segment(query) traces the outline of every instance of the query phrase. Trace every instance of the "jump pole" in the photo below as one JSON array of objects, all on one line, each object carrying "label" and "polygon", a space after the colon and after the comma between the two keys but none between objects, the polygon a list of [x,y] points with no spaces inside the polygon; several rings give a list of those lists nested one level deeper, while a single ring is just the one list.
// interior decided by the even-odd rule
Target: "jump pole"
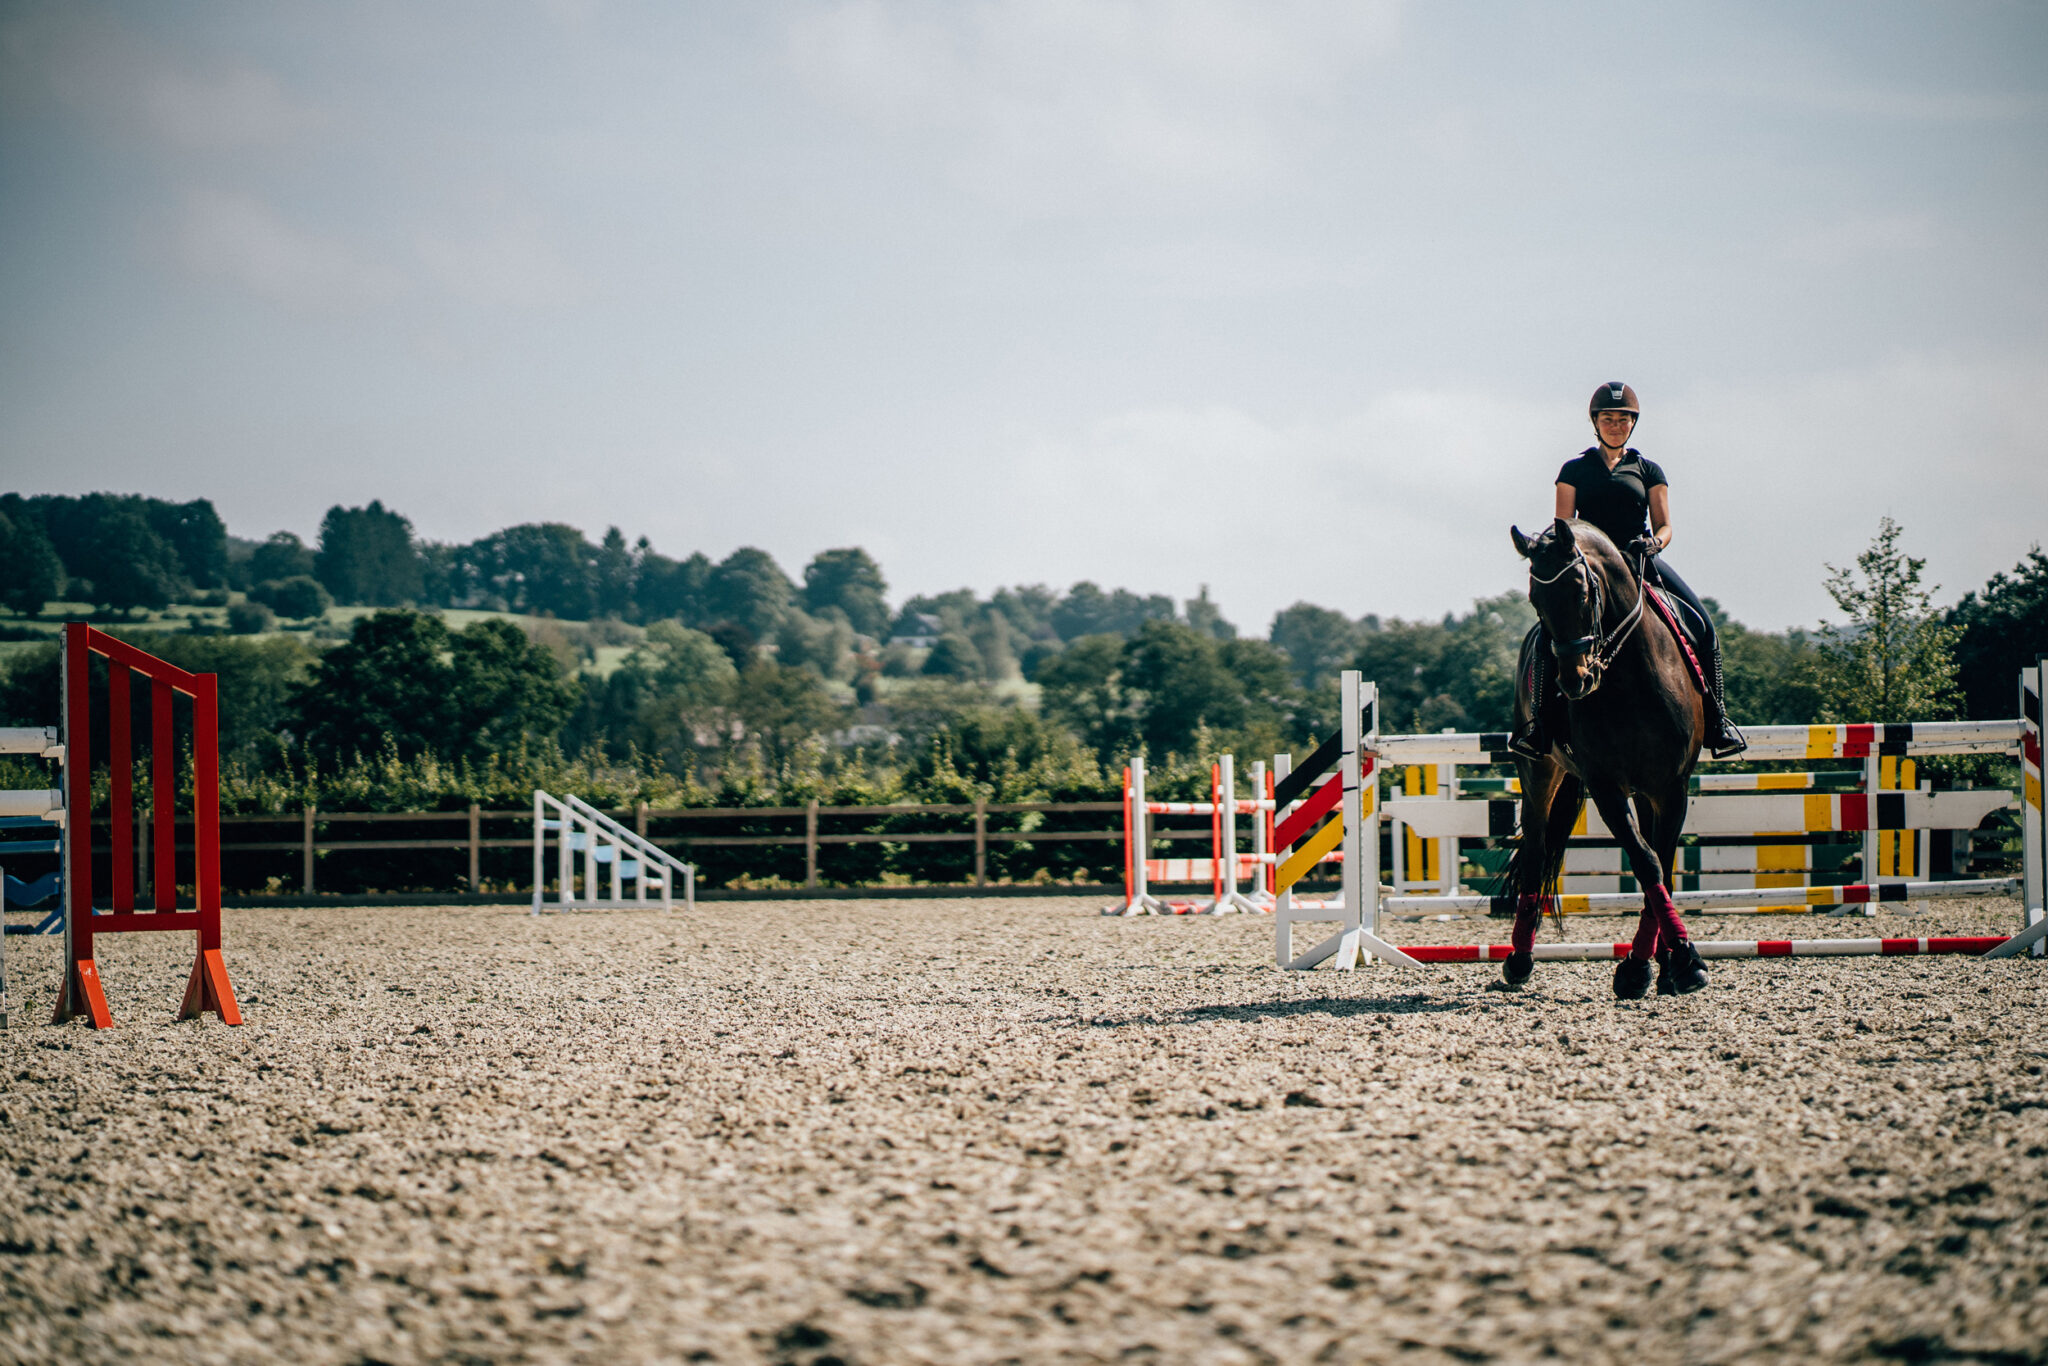
[{"label": "jump pole", "polygon": [[[1829,939],[1823,940],[1691,941],[1703,959],[1739,959],[1805,957],[1959,955],[2002,956],[1999,951],[2015,941],[2001,936],[1979,937]],[[1420,962],[1434,964],[1504,961],[1513,952],[1510,944],[1409,946],[1407,953]],[[1633,946],[1627,941],[1614,943],[1538,943],[1531,949],[1535,961],[1611,961],[1626,957]]]}]

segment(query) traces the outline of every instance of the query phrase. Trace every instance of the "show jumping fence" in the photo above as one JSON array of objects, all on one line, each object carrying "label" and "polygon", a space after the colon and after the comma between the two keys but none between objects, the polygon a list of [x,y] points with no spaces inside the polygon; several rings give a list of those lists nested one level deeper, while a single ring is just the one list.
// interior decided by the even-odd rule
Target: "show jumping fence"
[{"label": "show jumping fence", "polygon": [[[1967,881],[1978,854],[1972,843],[1992,816],[2020,806],[2016,795],[2000,789],[1932,790],[1909,753],[2013,753],[2019,721],[1877,726],[1759,728],[1751,754],[1741,758],[1851,761],[1853,771],[1698,772],[1671,886],[1679,893],[1745,890],[1772,895],[1707,899],[1700,908],[1783,911],[1797,900],[1783,889],[1845,885],[1852,881],[1933,881],[1937,872]],[[1461,766],[1508,763],[1505,734],[1445,734],[1380,737],[1385,785],[1383,865],[1390,893],[1456,895],[1463,881],[1489,881],[1503,870],[1519,818],[1514,777],[1461,775]],[[1253,797],[1239,797],[1231,780],[1233,756],[1222,755],[1214,768],[1209,802],[1150,800],[1143,760],[1135,757],[1125,772],[1126,896],[1113,914],[1208,913],[1271,908],[1274,812],[1261,765],[1253,765]],[[1636,893],[1618,845],[1590,803],[1581,813],[1559,887],[1567,913],[1589,909],[1584,895]],[[1157,857],[1160,839],[1198,839],[1203,832],[1171,826],[1192,817],[1208,823],[1209,857]],[[1197,900],[1161,896],[1158,885],[1207,883],[1211,896]],[[1253,815],[1251,850],[1240,849],[1233,821]],[[1815,897],[1805,905],[1855,906],[1858,899]],[[1342,862],[1334,848],[1318,861],[1318,868]],[[1236,884],[1247,876],[1256,884],[1246,893]]]},{"label": "show jumping fence", "polygon": [[[1819,885],[1678,890],[1673,897],[1679,909],[1783,911],[1948,897],[2020,895],[2024,912],[2020,934],[1975,947],[1965,940],[1715,941],[1712,957],[1965,952],[2002,956],[2048,948],[2048,915],[2043,906],[2043,852],[2048,840],[2042,805],[2041,699],[2048,690],[2048,659],[2021,675],[2021,717],[2015,721],[1755,728],[1746,760],[1902,759],[1910,755],[1998,753],[2018,756],[2023,776],[2020,793],[1964,791],[1775,792],[1706,781],[1692,800],[1688,829],[1752,839],[1771,829],[1783,832],[1911,832],[1972,825],[1994,810],[2017,805],[2022,837],[2022,877]],[[1341,677],[1342,727],[1298,770],[1287,772],[1288,756],[1276,756],[1275,898],[1276,962],[1300,970],[1330,959],[1347,970],[1374,954],[1411,967],[1419,960],[1377,938],[1382,915],[1512,911],[1507,897],[1402,894],[1380,885],[1374,763],[1443,766],[1508,763],[1505,734],[1379,735],[1373,686],[1351,670]],[[1385,817],[1428,839],[1512,835],[1516,804],[1509,800],[1456,801],[1403,796],[1387,802]],[[1552,908],[1564,912],[1620,914],[1640,910],[1640,896],[1620,891],[1564,894],[1552,898]],[[1334,901],[1296,897],[1293,887],[1339,849],[1343,857],[1342,897]],[[1293,923],[1335,920],[1340,930],[1303,955],[1292,952]],[[1506,952],[1500,945],[1429,950],[1430,961],[1490,961]],[[1611,957],[1627,945],[1544,945],[1548,957]],[[1595,813],[1581,825],[1584,838],[1606,835]]]}]

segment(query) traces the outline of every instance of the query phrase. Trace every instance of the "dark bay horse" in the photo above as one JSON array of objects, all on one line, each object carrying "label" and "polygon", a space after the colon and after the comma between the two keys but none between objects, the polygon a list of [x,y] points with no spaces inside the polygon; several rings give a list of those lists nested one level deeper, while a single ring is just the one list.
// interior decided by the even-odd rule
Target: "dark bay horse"
[{"label": "dark bay horse", "polygon": [[[1659,963],[1658,993],[1684,993],[1705,986],[1707,977],[1669,893],[1676,852],[1687,811],[1689,782],[1706,735],[1705,709],[1681,646],[1659,612],[1646,611],[1639,569],[1599,529],[1584,521],[1560,519],[1533,539],[1511,527],[1514,545],[1530,566],[1530,596],[1555,659],[1562,702],[1551,718],[1552,751],[1544,760],[1517,757],[1521,783],[1520,834],[1507,870],[1507,891],[1517,899],[1512,953],[1504,965],[1504,980],[1517,986],[1534,972],[1531,951],[1546,899],[1558,887],[1568,839],[1588,795],[1626,853],[1645,902],[1631,952],[1615,969],[1614,992],[1623,999],[1640,999],[1649,988],[1651,960]],[[1517,682],[1517,723],[1542,699],[1528,697],[1531,669],[1525,663]]]}]

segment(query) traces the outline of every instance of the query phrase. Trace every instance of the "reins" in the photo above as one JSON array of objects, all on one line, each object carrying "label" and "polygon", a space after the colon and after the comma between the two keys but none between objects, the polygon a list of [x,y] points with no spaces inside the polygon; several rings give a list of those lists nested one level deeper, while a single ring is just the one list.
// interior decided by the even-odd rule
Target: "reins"
[{"label": "reins", "polygon": [[[1587,655],[1589,671],[1595,676],[1595,689],[1623,645],[1639,624],[1644,611],[1648,589],[1645,577],[1647,555],[1641,564],[1631,564],[1624,550],[1623,557],[1638,590],[1636,602],[1612,631],[1601,631],[1605,615],[1604,578],[1593,572],[1581,546],[1574,541],[1574,558],[1548,579],[1537,575],[1532,563],[1530,576],[1535,583],[1547,585],[1555,582],[1574,567],[1584,567],[1591,594],[1594,633],[1571,640],[1567,645],[1571,652]],[[1557,647],[1553,641],[1553,655]]]}]

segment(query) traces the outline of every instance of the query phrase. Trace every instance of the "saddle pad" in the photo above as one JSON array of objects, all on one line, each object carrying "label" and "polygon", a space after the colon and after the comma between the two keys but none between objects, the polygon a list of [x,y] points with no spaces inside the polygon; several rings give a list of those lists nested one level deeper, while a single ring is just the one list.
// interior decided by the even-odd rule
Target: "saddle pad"
[{"label": "saddle pad", "polygon": [[1708,684],[1700,661],[1687,634],[1680,626],[1673,609],[1662,590],[1648,585],[1644,585],[1650,601],[1665,624],[1670,629],[1688,664],[1693,678],[1703,697],[1709,695]]}]

